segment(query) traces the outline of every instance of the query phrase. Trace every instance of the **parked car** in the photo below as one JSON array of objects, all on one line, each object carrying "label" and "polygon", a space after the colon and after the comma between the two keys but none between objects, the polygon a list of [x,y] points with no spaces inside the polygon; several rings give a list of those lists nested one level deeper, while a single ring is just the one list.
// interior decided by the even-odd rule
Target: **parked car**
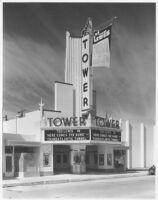
[{"label": "parked car", "polygon": [[156,171],[156,167],[154,165],[150,167],[148,171],[149,173],[149,175],[155,175]]}]

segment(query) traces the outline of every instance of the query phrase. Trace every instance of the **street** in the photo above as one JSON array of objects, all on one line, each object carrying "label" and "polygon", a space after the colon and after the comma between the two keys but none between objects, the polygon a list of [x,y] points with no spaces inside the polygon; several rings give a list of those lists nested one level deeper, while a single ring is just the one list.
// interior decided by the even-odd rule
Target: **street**
[{"label": "street", "polygon": [[42,198],[40,199],[47,198],[60,198],[65,199],[74,198],[72,199],[79,198],[90,198],[94,199],[101,198],[154,198],[155,196],[155,176],[144,176],[142,177],[119,178],[93,181],[71,182],[72,183],[49,184],[45,185],[23,186],[22,186],[3,188],[3,198],[8,198],[12,199],[19,198]]}]

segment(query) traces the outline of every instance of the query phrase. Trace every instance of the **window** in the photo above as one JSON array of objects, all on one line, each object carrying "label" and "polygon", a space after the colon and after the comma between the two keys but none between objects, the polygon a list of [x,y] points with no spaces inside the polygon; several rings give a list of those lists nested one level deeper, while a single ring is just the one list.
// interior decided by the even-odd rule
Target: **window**
[{"label": "window", "polygon": [[6,156],[6,172],[12,172],[12,158],[9,154],[9,156]]},{"label": "window", "polygon": [[98,164],[97,163],[98,158],[97,153],[94,153],[94,164]]},{"label": "window", "polygon": [[99,164],[100,166],[104,165],[104,154],[99,154]]},{"label": "window", "polygon": [[125,164],[126,156],[126,151],[124,150],[114,150],[114,167],[117,168],[124,168]]},{"label": "window", "polygon": [[8,154],[12,154],[13,152],[13,147],[11,146],[6,146],[5,149],[5,153]]},{"label": "window", "polygon": [[46,167],[50,167],[50,153],[44,153],[43,156],[43,166]]},{"label": "window", "polygon": [[112,166],[112,154],[107,154],[107,164],[108,166]]}]

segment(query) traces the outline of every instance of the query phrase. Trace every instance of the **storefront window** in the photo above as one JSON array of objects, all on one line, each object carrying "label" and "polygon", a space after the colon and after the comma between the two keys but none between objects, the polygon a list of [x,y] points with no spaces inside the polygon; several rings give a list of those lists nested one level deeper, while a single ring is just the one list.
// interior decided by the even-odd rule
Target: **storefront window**
[{"label": "storefront window", "polygon": [[9,155],[10,156],[6,156],[6,172],[11,172],[12,170],[12,157]]},{"label": "storefront window", "polygon": [[12,154],[13,152],[13,147],[11,146],[6,146],[5,149],[5,153],[8,154]]},{"label": "storefront window", "polygon": [[99,154],[99,164],[100,166],[104,165],[104,154]]},{"label": "storefront window", "polygon": [[94,164],[98,164],[97,163],[98,158],[97,153],[94,153]]},{"label": "storefront window", "polygon": [[44,167],[50,167],[50,154],[48,153],[44,153],[43,156],[43,163]]},{"label": "storefront window", "polygon": [[107,154],[107,164],[108,166],[112,166],[112,154]]},{"label": "storefront window", "polygon": [[124,168],[125,164],[126,152],[125,150],[114,150],[114,167],[117,168]]}]

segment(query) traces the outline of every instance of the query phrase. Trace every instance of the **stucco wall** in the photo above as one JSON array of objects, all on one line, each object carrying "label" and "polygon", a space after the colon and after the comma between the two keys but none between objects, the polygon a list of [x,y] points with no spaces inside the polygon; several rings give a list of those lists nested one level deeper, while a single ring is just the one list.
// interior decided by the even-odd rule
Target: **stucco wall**
[{"label": "stucco wall", "polygon": [[3,122],[3,133],[19,134],[26,135],[36,135],[36,139],[39,140],[40,138],[40,111],[38,110],[36,111],[30,112],[25,114],[25,116],[21,118],[17,118],[7,121]]},{"label": "stucco wall", "polygon": [[72,117],[73,115],[74,108],[73,105],[74,105],[73,102],[73,85],[61,83],[59,82],[55,82],[55,110],[62,111],[63,114],[64,112],[67,116]]},{"label": "stucco wall", "polygon": [[[154,143],[153,138],[154,134],[153,125],[145,124],[144,125],[144,136],[141,135],[141,123],[138,123],[130,122],[131,129],[130,130],[131,137],[127,138],[130,140],[131,139],[130,145],[131,143],[130,149],[132,158],[131,161],[131,166],[132,168],[149,167],[154,164],[154,159],[153,161],[154,153]],[[144,167],[142,163],[143,159],[142,159],[144,156]],[[125,129],[124,129],[123,132],[125,131],[125,134],[127,130]],[[143,150],[141,149],[144,145],[144,149]]]}]

